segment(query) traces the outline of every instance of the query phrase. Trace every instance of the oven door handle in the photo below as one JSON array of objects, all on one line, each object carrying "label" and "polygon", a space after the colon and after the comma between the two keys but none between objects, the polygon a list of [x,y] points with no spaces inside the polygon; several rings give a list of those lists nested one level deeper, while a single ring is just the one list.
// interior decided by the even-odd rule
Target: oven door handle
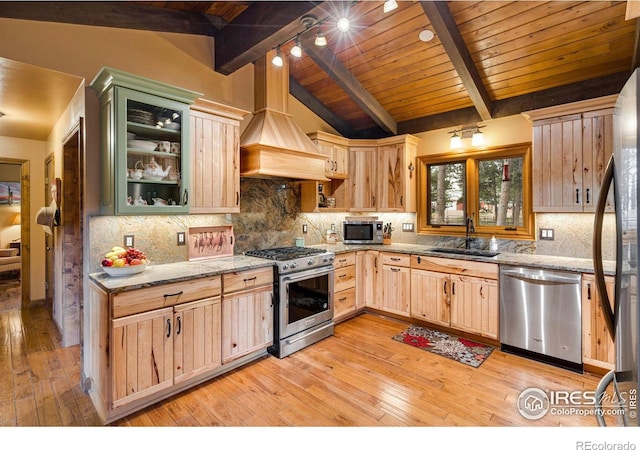
[{"label": "oven door handle", "polygon": [[[286,339],[286,344],[290,345],[302,340],[303,340],[309,337],[309,334],[305,334],[303,335],[298,337],[294,339]],[[313,330],[313,334],[321,331],[327,328],[334,326],[334,322],[330,322],[320,328],[316,329]]]},{"label": "oven door handle", "polygon": [[305,270],[292,274],[284,275],[280,277],[281,282],[293,282],[297,281],[311,278],[317,276],[328,274],[332,274],[334,271],[333,266],[327,266],[323,267]]}]

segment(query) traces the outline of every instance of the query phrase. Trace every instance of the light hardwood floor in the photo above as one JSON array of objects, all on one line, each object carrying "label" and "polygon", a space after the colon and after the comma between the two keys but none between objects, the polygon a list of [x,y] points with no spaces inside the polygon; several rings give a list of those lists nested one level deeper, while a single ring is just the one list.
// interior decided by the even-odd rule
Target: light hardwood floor
[{"label": "light hardwood floor", "polygon": [[[391,337],[405,329],[408,324],[371,314],[364,314],[336,326],[335,335],[283,359],[268,356],[120,420],[114,426],[327,426],[332,427],[369,426],[373,427],[404,426],[596,426],[595,418],[575,415],[546,416],[536,421],[527,420],[516,410],[516,399],[524,388],[535,387],[545,390],[595,390],[599,376],[574,373],[496,350],[479,368],[472,368],[440,356],[394,341]],[[88,397],[80,388],[80,351],[79,347],[61,348],[56,328],[43,307],[22,311],[0,312],[0,426],[99,426],[99,420]]]}]

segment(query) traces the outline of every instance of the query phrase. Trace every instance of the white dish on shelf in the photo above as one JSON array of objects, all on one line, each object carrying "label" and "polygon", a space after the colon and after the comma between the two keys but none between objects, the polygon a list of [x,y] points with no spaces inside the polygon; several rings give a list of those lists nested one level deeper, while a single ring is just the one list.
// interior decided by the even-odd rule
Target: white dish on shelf
[{"label": "white dish on shelf", "polygon": [[142,264],[132,266],[120,267],[107,267],[103,266],[103,270],[109,275],[113,277],[127,276],[143,272],[148,267],[148,263]]},{"label": "white dish on shelf", "polygon": [[180,128],[180,124],[176,122],[171,122],[167,124],[164,124],[164,128],[172,130],[179,130]]},{"label": "white dish on shelf", "polygon": [[142,174],[142,179],[153,181],[160,181],[165,177],[161,175],[158,176],[146,174]]},{"label": "white dish on shelf", "polygon": [[149,141],[133,139],[132,140],[128,140],[128,147],[136,149],[139,149],[149,151],[153,151],[155,150],[157,146],[157,142],[153,141]]}]

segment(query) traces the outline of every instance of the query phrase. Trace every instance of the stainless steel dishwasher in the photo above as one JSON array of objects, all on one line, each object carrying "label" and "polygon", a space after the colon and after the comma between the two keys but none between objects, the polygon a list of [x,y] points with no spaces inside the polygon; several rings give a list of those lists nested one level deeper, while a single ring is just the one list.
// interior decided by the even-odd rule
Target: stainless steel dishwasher
[{"label": "stainless steel dishwasher", "polygon": [[581,301],[581,274],[554,270],[543,270],[501,265],[500,270],[500,340],[502,350],[527,357],[572,370],[582,372]]}]

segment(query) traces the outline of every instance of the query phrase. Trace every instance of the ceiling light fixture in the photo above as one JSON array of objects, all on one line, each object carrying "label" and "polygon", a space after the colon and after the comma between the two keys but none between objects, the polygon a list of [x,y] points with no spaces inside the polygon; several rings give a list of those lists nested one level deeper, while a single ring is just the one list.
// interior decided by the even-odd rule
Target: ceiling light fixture
[{"label": "ceiling light fixture", "polygon": [[324,34],[320,28],[318,28],[316,35],[315,41],[314,42],[316,46],[326,46],[327,42],[326,38]]},{"label": "ceiling light fixture", "polygon": [[[294,41],[294,45],[291,47],[290,54],[295,57],[299,58],[302,56],[301,35],[315,28],[316,30],[315,46],[327,46],[327,40],[320,26],[330,18],[318,19],[312,15],[306,15],[301,18],[300,21],[304,29],[295,35],[272,48],[272,50],[276,50],[277,52],[276,56],[272,59],[272,63],[280,68],[284,63],[281,54],[280,49],[287,44]],[[350,19],[345,15],[336,22],[336,25],[339,30],[346,33],[350,28]]]},{"label": "ceiling light fixture", "polygon": [[434,34],[431,30],[425,29],[419,33],[419,39],[424,42],[428,42],[432,40],[434,36]]},{"label": "ceiling light fixture", "polygon": [[474,125],[472,126],[466,126],[459,129],[455,129],[448,133],[453,135],[450,139],[450,149],[458,149],[462,147],[462,139],[466,139],[471,138],[472,142],[471,143],[472,146],[476,147],[484,145],[484,134],[480,130],[480,128],[484,128],[485,126]]},{"label": "ceiling light fixture", "polygon": [[346,32],[349,31],[350,27],[350,20],[346,17],[342,17],[337,21],[336,26],[338,30],[342,32]]},{"label": "ceiling light fixture", "polygon": [[395,1],[397,0],[388,0],[384,2],[383,11],[385,13],[387,13],[394,10],[398,8],[398,3]]},{"label": "ceiling light fixture", "polygon": [[276,54],[272,60],[272,64],[278,67],[282,67],[283,65],[283,59],[282,59],[280,47],[278,46],[276,50]]},{"label": "ceiling light fixture", "polygon": [[300,58],[302,55],[302,51],[300,39],[298,34],[298,36],[296,36],[294,45],[291,49],[290,51],[291,55],[296,56],[294,57]]}]

